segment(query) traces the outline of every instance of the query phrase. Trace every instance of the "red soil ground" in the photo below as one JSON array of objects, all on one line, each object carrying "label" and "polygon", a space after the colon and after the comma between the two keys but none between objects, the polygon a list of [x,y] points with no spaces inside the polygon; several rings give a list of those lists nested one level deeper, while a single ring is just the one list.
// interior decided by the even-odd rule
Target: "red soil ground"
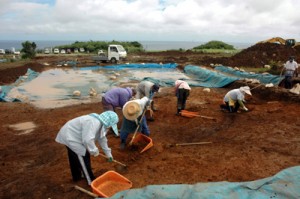
[{"label": "red soil ground", "polygon": [[[247,105],[251,111],[233,114],[225,113],[219,110],[219,105],[228,90],[247,84],[243,82],[236,82],[225,88],[214,88],[209,92],[204,92],[202,88],[193,88],[187,103],[187,110],[196,111],[201,115],[215,118],[215,120],[206,119],[200,117],[188,118],[175,115],[176,109],[176,99],[173,93],[173,88],[161,88],[160,92],[154,99],[159,110],[155,114],[155,122],[148,122],[154,145],[147,151],[141,154],[136,150],[128,148],[124,151],[119,150],[119,139],[108,134],[109,145],[116,160],[129,166],[125,169],[120,167],[115,163],[109,163],[102,157],[92,157],[92,165],[95,175],[99,176],[109,170],[115,170],[131,180],[134,188],[140,188],[148,185],[159,184],[191,184],[199,182],[210,182],[225,181],[238,182],[255,180],[271,176],[286,168],[300,164],[300,119],[299,115],[300,105],[299,96],[292,94],[280,87],[271,88],[259,87],[252,91],[253,96],[247,99]],[[103,107],[99,104],[85,104],[54,109],[39,109],[23,103],[0,103],[0,121],[1,187],[0,198],[89,198],[91,197],[74,189],[74,184],[91,191],[85,180],[76,183],[72,182],[65,147],[54,141],[57,133],[64,123],[73,118],[93,112],[101,112]],[[46,69],[41,63],[46,62],[53,64],[47,67],[53,67],[57,57],[43,57],[29,64],[2,66],[0,73],[0,79],[1,85],[12,83],[29,68],[38,71],[42,71]],[[140,62],[152,61],[159,62],[178,61],[180,66],[191,64],[199,65],[206,55],[198,55],[192,52],[179,55],[174,52],[135,55],[132,59],[144,58]],[[9,126],[20,122],[33,122],[38,126],[31,133],[23,134]],[[176,146],[175,143],[208,142],[213,143],[204,145],[182,146]],[[88,63],[83,58],[79,57],[83,65]],[[120,109],[117,114],[122,118]]]}]

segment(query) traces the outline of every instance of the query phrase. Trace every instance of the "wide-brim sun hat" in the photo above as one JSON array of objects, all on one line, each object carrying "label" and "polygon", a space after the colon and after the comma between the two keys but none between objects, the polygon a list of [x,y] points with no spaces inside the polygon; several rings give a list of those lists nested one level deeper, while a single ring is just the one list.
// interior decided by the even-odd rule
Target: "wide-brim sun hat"
[{"label": "wide-brim sun hat", "polygon": [[249,95],[252,95],[250,89],[250,87],[248,86],[243,86],[245,87],[240,87],[240,91],[244,92]]},{"label": "wide-brim sun hat", "polygon": [[118,116],[115,112],[111,111],[106,111],[102,113],[103,114],[97,115],[97,116],[104,126],[106,128],[112,127],[110,128],[112,128],[114,133],[118,136],[119,135],[118,131],[117,124],[119,120]]},{"label": "wide-brim sun hat", "polygon": [[141,114],[142,110],[141,111],[141,107],[138,102],[132,101],[128,101],[130,102],[127,102],[124,106],[122,111],[125,118],[132,121],[136,120]]}]

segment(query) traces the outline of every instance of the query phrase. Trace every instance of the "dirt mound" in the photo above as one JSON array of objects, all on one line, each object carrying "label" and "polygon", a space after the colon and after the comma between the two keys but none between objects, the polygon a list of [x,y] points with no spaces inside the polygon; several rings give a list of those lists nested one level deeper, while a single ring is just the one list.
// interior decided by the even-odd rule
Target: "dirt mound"
[{"label": "dirt mound", "polygon": [[45,68],[45,66],[41,64],[36,62],[31,62],[33,63],[28,63],[23,65],[16,68],[15,67],[6,69],[5,70],[1,70],[0,82],[1,86],[3,83],[3,85],[15,82],[20,76],[26,74],[26,73],[29,68],[37,72],[42,72]]},{"label": "dirt mound", "polygon": [[296,60],[300,55],[300,47],[293,48],[288,46],[272,43],[259,43],[248,48],[233,56],[228,58],[224,57],[220,58],[215,58],[207,57],[201,62],[205,64],[216,63],[234,67],[236,66],[239,67],[243,66],[246,67],[262,67],[267,64],[271,64],[273,62],[278,62],[283,63],[288,60],[289,56],[294,56]]}]

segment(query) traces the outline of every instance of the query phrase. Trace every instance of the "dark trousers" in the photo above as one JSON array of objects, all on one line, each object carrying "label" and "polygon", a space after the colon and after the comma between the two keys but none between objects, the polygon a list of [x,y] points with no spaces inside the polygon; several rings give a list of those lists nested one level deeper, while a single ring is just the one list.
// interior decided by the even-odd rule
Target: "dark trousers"
[{"label": "dark trousers", "polygon": [[229,102],[225,102],[227,109],[230,113],[235,113],[239,110],[240,106],[240,104],[237,100],[234,104],[234,106],[229,106]]},{"label": "dark trousers", "polygon": [[[135,121],[133,121],[127,120],[123,115],[123,120],[121,129],[120,133],[121,143],[126,143],[127,138],[129,134],[130,133],[134,133],[137,127],[137,125]],[[143,117],[139,128],[138,131],[147,136],[151,135],[150,134],[150,131],[147,124],[146,117]],[[140,118],[137,119],[140,120]]]},{"label": "dark trousers", "polygon": [[186,105],[186,101],[189,95],[189,90],[187,89],[178,89],[176,96],[177,96],[177,110],[179,111],[184,110]]},{"label": "dark trousers", "polygon": [[[71,172],[73,181],[77,181],[82,179],[82,173],[84,176],[84,173],[78,158],[78,155],[69,148],[67,146],[68,154],[68,155],[70,167]],[[83,156],[84,163],[86,167],[88,173],[92,181],[93,180],[95,179],[94,175],[92,171],[90,157],[90,153],[89,155],[88,150],[85,155],[86,156]]]},{"label": "dark trousers", "polygon": [[284,81],[286,90],[287,89],[291,89],[292,87],[292,76],[285,76],[285,80]]}]

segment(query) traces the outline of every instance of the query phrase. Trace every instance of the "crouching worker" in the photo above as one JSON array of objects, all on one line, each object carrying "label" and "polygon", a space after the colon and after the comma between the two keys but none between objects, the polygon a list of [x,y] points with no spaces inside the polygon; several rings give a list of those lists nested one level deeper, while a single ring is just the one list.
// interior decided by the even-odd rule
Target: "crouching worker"
[{"label": "crouching worker", "polygon": [[67,147],[69,162],[73,181],[77,181],[82,179],[82,173],[87,180],[89,186],[95,178],[93,173],[91,167],[90,155],[97,156],[99,155],[99,150],[95,143],[96,139],[108,158],[109,163],[113,161],[113,157],[111,153],[111,149],[108,147],[106,135],[108,128],[112,127],[114,132],[118,134],[117,124],[119,119],[116,113],[112,111],[107,111],[100,114],[92,113],[92,114],[81,116],[73,119],[67,122],[60,130],[55,140],[59,143],[63,144]]},{"label": "crouching worker", "polygon": [[224,110],[228,110],[230,112],[237,112],[240,107],[243,108],[244,111],[248,111],[248,109],[244,104],[243,102],[245,97],[245,94],[252,95],[248,86],[243,86],[245,87],[241,87],[238,89],[234,89],[230,91],[225,95],[224,100],[225,104],[220,105],[220,108]]},{"label": "crouching worker", "polygon": [[120,149],[125,149],[126,145],[126,141],[129,134],[130,133],[134,133],[136,129],[137,129],[137,132],[140,132],[145,135],[148,136],[151,134],[147,125],[147,121],[144,115],[145,108],[147,107],[150,102],[148,98],[149,97],[143,97],[142,99],[138,99],[129,101],[125,104],[122,110],[123,114],[123,119],[121,128],[120,133],[121,142]]}]

